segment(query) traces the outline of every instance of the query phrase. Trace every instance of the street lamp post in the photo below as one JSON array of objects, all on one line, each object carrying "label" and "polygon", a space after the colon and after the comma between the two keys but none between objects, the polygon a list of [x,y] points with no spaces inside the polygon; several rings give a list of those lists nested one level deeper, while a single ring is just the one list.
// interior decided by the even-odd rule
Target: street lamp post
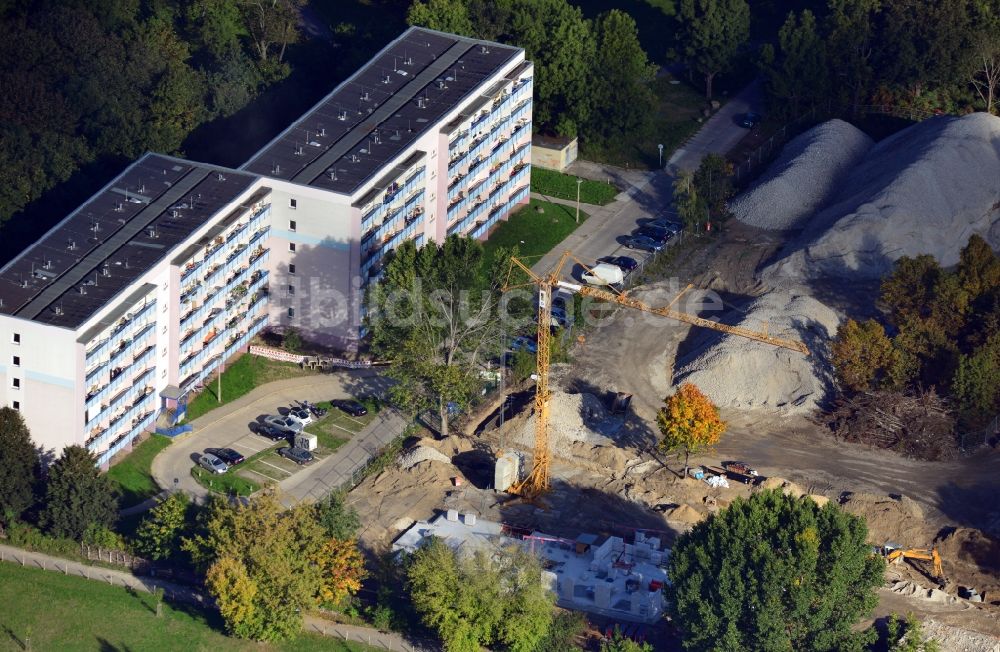
[{"label": "street lamp post", "polygon": [[579,178],[577,180],[577,187],[576,210],[576,223],[579,224],[580,204],[580,190],[582,183],[583,179]]},{"label": "street lamp post", "polygon": [[659,156],[659,167],[661,168],[663,167],[662,158],[663,151],[664,145],[662,144],[658,144]]}]

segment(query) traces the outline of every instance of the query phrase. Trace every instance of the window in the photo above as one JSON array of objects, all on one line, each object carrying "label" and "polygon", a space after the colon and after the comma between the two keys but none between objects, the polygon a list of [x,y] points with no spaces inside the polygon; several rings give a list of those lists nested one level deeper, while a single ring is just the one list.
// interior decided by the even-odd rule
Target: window
[{"label": "window", "polygon": [[295,252],[296,250],[296,244],[294,243],[289,243],[288,248],[289,252]]},{"label": "window", "polygon": [[293,317],[295,316],[295,312],[294,308],[289,307],[287,311],[288,317],[292,318]]},{"label": "window", "polygon": [[161,312],[166,313],[168,308],[168,307],[167,303],[164,303],[162,307]]},{"label": "window", "polygon": [[19,333],[13,333],[12,336],[12,343],[15,344],[20,344],[21,342],[21,337]]},{"label": "window", "polygon": [[167,376],[167,369],[163,369],[161,372],[161,378],[165,379]]},{"label": "window", "polygon": [[21,410],[20,409],[20,405],[19,401],[13,401],[12,404],[12,408],[17,411]]},{"label": "window", "polygon": [[20,367],[20,357],[15,355],[16,356],[12,356],[12,366],[16,367]]},{"label": "window", "polygon": [[297,228],[297,222],[294,220],[289,220],[289,230],[293,232],[295,232]]},{"label": "window", "polygon": [[289,206],[292,210],[297,208],[297,200],[293,198],[289,198]]},{"label": "window", "polygon": [[167,334],[168,327],[165,323],[162,328],[161,330],[163,334]]},{"label": "window", "polygon": [[11,385],[13,389],[20,389],[21,385],[21,382],[19,378],[12,378],[11,381]]},{"label": "window", "polygon": [[295,264],[289,264],[288,267],[288,273],[291,274],[295,274],[296,272],[296,268]]},{"label": "window", "polygon": [[161,357],[166,357],[167,353],[167,347],[162,347],[161,353]]},{"label": "window", "polygon": [[295,294],[295,286],[290,284],[287,287],[287,292],[290,296]]}]

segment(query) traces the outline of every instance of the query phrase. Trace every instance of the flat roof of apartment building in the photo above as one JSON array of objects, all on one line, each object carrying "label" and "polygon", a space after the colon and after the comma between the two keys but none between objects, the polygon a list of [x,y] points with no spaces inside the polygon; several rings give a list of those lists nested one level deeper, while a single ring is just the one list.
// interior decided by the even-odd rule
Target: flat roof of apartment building
[{"label": "flat roof of apartment building", "polygon": [[16,258],[0,269],[0,313],[71,329],[78,328],[225,206],[244,193],[258,177],[248,173],[147,153]]},{"label": "flat roof of apartment building", "polygon": [[475,91],[521,52],[519,48],[413,27],[406,31],[250,159],[241,169],[257,174],[348,195],[352,195],[447,113],[476,95]]}]

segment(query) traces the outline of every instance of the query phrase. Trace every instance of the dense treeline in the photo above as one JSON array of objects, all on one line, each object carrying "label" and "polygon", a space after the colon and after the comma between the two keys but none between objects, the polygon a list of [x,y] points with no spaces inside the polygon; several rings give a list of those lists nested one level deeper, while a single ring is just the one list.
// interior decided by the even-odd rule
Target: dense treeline
[{"label": "dense treeline", "polygon": [[881,302],[885,310],[884,320],[849,321],[842,324],[833,347],[833,361],[840,387],[849,394],[879,390],[913,393],[932,388],[949,400],[965,428],[977,428],[1000,412],[1000,306],[1000,260],[983,238],[973,235],[962,252],[958,265],[952,270],[945,269],[931,256],[903,257],[897,261],[893,272],[882,281]]},{"label": "dense treeline", "polygon": [[407,18],[411,24],[517,45],[525,49],[527,57],[535,63],[533,119],[538,130],[568,136],[580,135],[587,147],[599,147],[611,141],[645,133],[657,105],[651,86],[657,72],[639,42],[636,21],[627,13],[617,10],[602,13],[593,20],[584,19],[582,11],[565,0],[416,0],[410,7]]},{"label": "dense treeline", "polygon": [[774,40],[762,46],[759,60],[774,113],[791,116],[815,104],[841,111],[854,111],[860,106],[875,104],[920,112],[958,112],[976,110],[994,111],[996,90],[1000,80],[1000,3],[995,0],[912,0],[904,3],[885,0],[800,1],[795,10],[788,13]]},{"label": "dense treeline", "polygon": [[5,61],[0,73],[0,223],[87,164],[108,157],[133,158],[147,150],[175,153],[191,130],[209,119],[233,114],[247,104],[264,86],[289,74],[284,57],[286,46],[296,40],[299,0],[250,1],[246,0],[44,0],[5,3],[1,18],[0,60]]}]

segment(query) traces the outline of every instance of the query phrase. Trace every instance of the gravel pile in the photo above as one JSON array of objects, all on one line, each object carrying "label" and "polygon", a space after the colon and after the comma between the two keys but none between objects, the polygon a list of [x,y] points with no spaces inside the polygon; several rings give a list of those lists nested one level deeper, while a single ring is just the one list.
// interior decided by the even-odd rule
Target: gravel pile
[{"label": "gravel pile", "polygon": [[408,469],[421,462],[428,461],[435,461],[450,464],[452,459],[435,449],[425,446],[419,445],[401,455],[399,462],[401,468]]},{"label": "gravel pile", "polygon": [[[597,397],[588,393],[575,393],[553,392],[549,404],[549,445],[554,455],[563,457],[572,452],[572,445],[577,442],[598,446],[607,446],[613,444],[612,435],[622,427],[623,418],[611,415],[602,401]],[[532,450],[535,437],[535,417],[533,415],[514,426],[513,438],[515,443],[519,444],[527,450]]]},{"label": "gravel pile", "polygon": [[807,294],[782,289],[772,291],[760,297],[749,306],[739,326],[759,331],[764,329],[772,335],[802,341],[810,350],[811,356],[732,335],[722,335],[719,343],[706,349],[691,361],[681,366],[674,379],[675,387],[688,382],[696,385],[721,407],[777,409],[782,412],[808,412],[824,402],[832,387],[832,378],[824,359],[829,342],[835,335],[840,320],[832,310]]},{"label": "gravel pile", "polygon": [[827,202],[843,181],[845,177],[875,143],[871,138],[849,123],[834,118],[801,134],[785,145],[779,158],[771,165],[758,183],[729,203],[729,208],[737,219],[749,225],[764,229],[781,230],[798,228]]},{"label": "gravel pile", "polygon": [[972,233],[984,236],[995,249],[1000,245],[1000,184],[996,173],[1000,167],[1000,117],[975,112],[962,117],[935,117],[910,127],[875,145],[848,176],[830,203],[810,221],[801,236],[782,252],[783,258],[763,272],[773,280],[830,278],[875,279],[885,275],[900,256],[934,255],[943,266],[954,265]]}]

